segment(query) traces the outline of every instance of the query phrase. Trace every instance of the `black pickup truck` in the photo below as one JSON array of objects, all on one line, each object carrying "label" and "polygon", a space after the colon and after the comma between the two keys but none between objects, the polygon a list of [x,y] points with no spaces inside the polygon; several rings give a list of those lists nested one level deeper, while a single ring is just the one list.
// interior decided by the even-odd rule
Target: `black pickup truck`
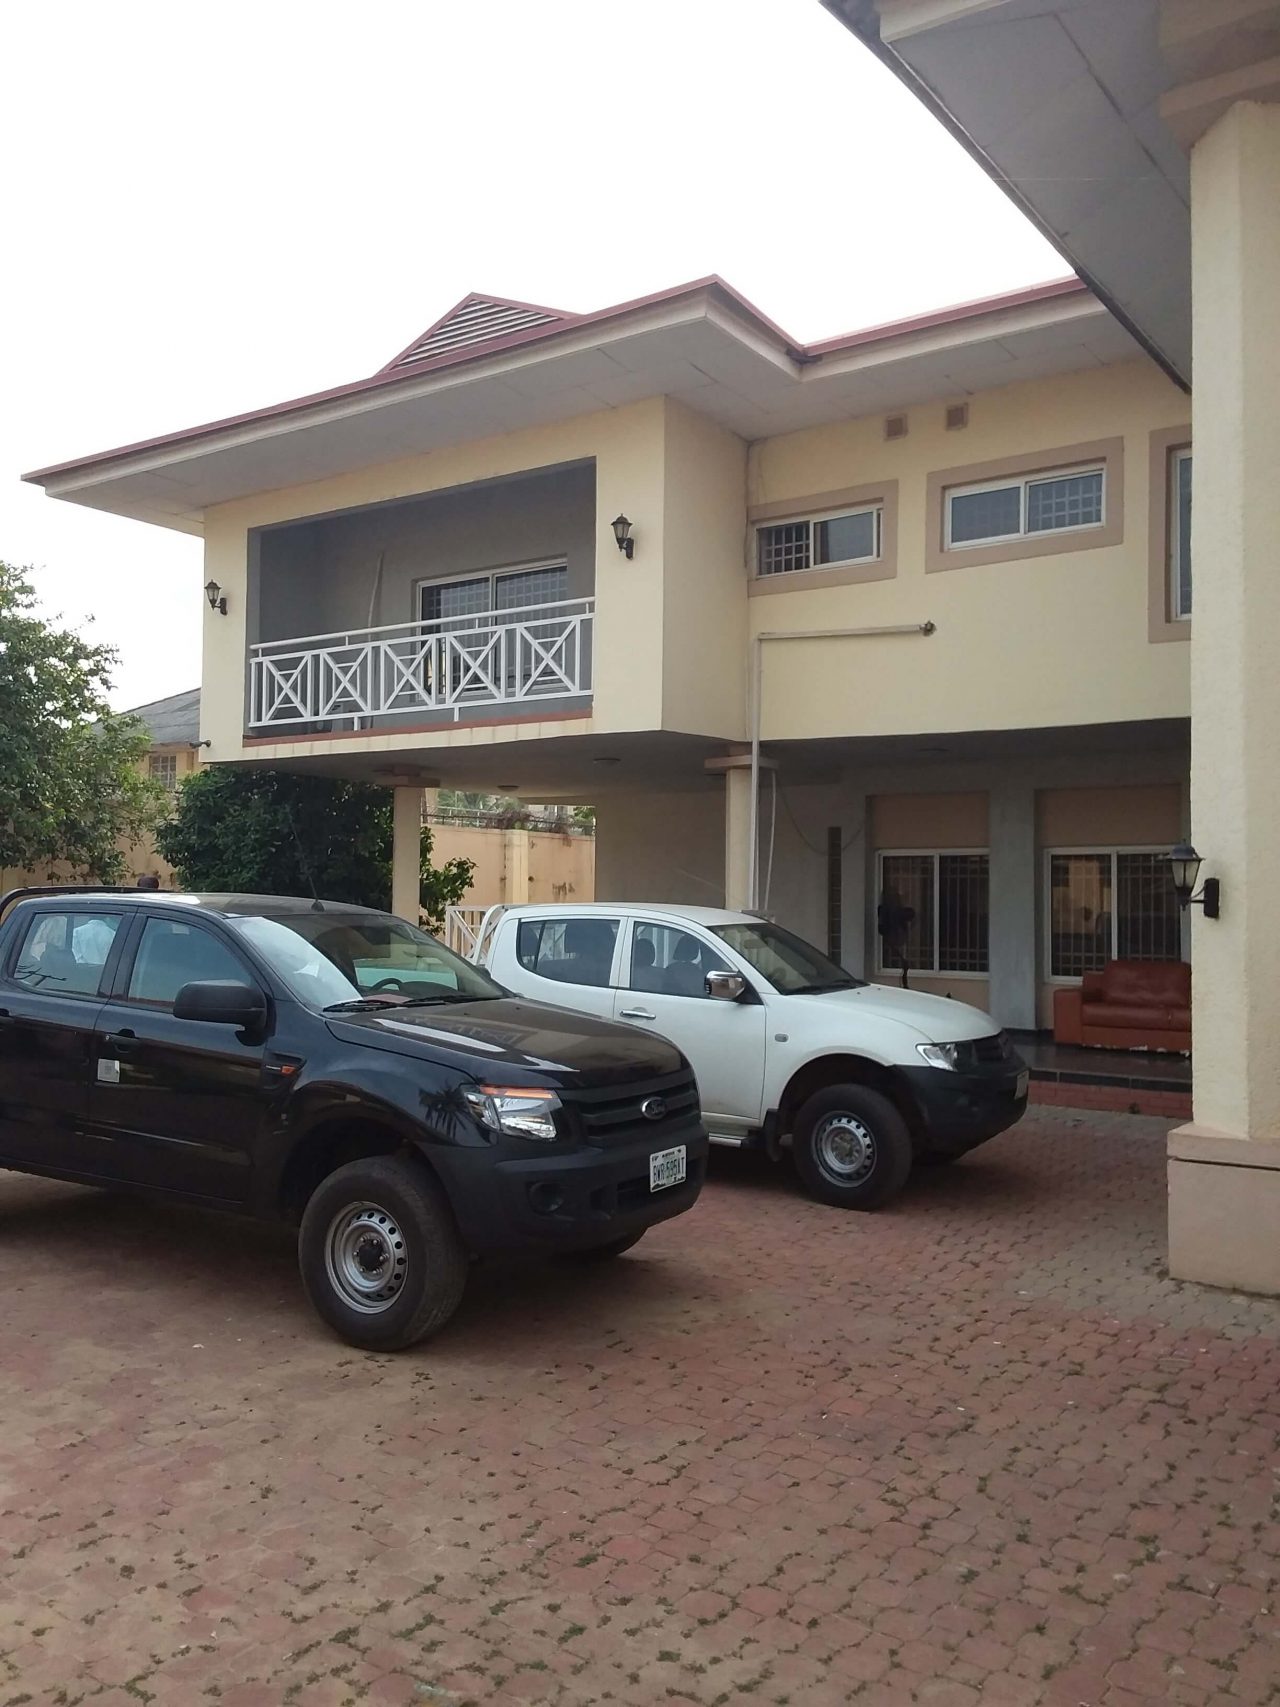
[{"label": "black pickup truck", "polygon": [[365,1349],[400,1350],[440,1328],[460,1303],[470,1259],[491,1252],[562,1251],[593,1258],[620,1255],[652,1225],[692,1207],[705,1174],[706,1144],[693,1072],[674,1046],[624,1027],[514,997],[430,936],[390,915],[337,902],[253,896],[66,889],[14,892],[0,900],[0,1167],[298,1223],[301,1279],[317,1312],[344,1338]]}]

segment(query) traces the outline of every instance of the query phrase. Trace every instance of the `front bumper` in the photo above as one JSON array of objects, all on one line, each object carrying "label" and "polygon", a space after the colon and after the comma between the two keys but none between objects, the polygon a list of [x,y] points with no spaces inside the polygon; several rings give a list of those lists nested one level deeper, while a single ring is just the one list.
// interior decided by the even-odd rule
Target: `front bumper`
[{"label": "front bumper", "polygon": [[[700,1122],[665,1125],[660,1135],[560,1150],[523,1143],[516,1152],[505,1146],[497,1158],[491,1150],[455,1150],[432,1158],[440,1167],[463,1239],[474,1253],[587,1248],[629,1236],[690,1209],[697,1199],[705,1177],[708,1139]],[[651,1154],[683,1144],[687,1149],[686,1180],[679,1185],[650,1191],[649,1166]]]},{"label": "front bumper", "polygon": [[1027,1072],[1019,1057],[1012,1055],[996,1067],[980,1072],[956,1072],[927,1066],[902,1068],[916,1111],[913,1133],[918,1151],[957,1156],[995,1136],[1020,1121],[1027,1108]]}]

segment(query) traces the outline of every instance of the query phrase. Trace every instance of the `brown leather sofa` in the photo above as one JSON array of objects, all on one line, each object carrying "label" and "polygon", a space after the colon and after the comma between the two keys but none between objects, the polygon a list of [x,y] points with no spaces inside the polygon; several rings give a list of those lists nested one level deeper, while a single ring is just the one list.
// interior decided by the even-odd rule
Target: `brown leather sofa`
[{"label": "brown leather sofa", "polygon": [[1054,1041],[1059,1043],[1119,1049],[1189,1052],[1191,1048],[1191,968],[1186,962],[1114,960],[1100,972],[1085,974],[1080,988],[1058,989],[1054,996]]}]

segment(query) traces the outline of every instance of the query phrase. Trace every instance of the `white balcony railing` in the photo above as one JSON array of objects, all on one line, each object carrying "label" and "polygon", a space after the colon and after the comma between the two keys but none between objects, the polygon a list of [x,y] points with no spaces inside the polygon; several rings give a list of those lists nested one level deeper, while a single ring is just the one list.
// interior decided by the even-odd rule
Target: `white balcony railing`
[{"label": "white balcony railing", "polygon": [[481,707],[517,705],[546,698],[584,695],[591,692],[591,637],[594,597],[532,607],[259,643],[251,648],[250,726],[256,729],[351,719],[355,728],[363,721],[426,712],[444,713],[455,721]]}]

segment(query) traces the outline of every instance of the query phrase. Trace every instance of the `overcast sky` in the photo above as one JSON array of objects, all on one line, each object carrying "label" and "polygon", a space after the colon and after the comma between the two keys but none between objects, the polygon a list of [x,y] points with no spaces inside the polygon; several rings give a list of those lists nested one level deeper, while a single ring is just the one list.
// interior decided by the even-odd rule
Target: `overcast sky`
[{"label": "overcast sky", "polygon": [[43,603],[120,648],[116,706],[135,705],[197,683],[203,578],[198,540],[53,500],[17,481],[20,472],[370,374],[471,288],[582,312],[717,271],[802,341],[1064,274],[1066,265],[892,77],[813,0],[223,0],[57,0],[57,4],[0,6],[6,137],[0,176],[5,259],[0,274],[0,557],[34,566]]}]

